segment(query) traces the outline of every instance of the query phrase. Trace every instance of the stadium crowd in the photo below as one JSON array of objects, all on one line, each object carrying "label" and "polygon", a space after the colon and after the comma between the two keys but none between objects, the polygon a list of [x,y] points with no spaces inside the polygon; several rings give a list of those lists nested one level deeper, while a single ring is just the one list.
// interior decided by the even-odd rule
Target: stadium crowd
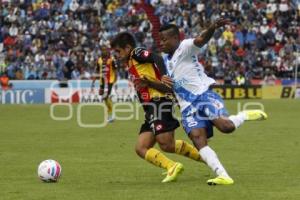
[{"label": "stadium crowd", "polygon": [[123,0],[123,1],[114,0],[110,1],[90,0],[42,0],[30,0],[16,1],[12,0],[10,1],[3,1],[0,5],[1,12],[0,21],[0,72],[7,71],[8,76],[12,79],[77,79],[80,77],[88,79],[94,70],[97,60],[101,54],[101,48],[109,45],[109,40],[115,33],[126,30],[134,33],[139,42],[145,44],[152,44],[151,27],[146,15],[142,10],[136,10],[133,2]]},{"label": "stadium crowd", "polygon": [[200,1],[192,0],[181,3],[177,0],[162,0],[163,4],[157,0],[149,1],[156,9],[156,15],[160,17],[161,24],[173,22],[181,27],[187,38],[195,36],[208,26],[208,23],[220,17],[231,18],[232,25],[218,31],[203,51],[200,60],[207,66],[211,67],[211,76],[218,78],[223,78],[229,82],[235,79],[238,81],[239,76],[243,76],[246,81],[253,78],[262,78],[275,73],[277,77],[289,78],[294,76],[295,66],[299,63],[300,53],[300,28],[299,24],[300,20],[300,0],[289,1],[285,0],[251,1],[236,1],[226,0]]},{"label": "stadium crowd", "polygon": [[[10,0],[4,0],[0,6],[0,73],[6,71],[10,79],[77,79],[81,77],[88,79],[93,71],[98,58],[101,54],[101,47],[109,45],[110,38],[120,31],[129,31],[135,34],[139,44],[149,48],[153,47],[154,41],[151,35],[152,26],[144,11],[135,5],[141,1],[135,0],[128,1],[122,0],[56,0],[22,0],[18,1]],[[260,1],[256,0],[248,1],[213,0],[209,1],[199,0],[147,0],[144,2],[155,7],[155,14],[159,17],[161,24],[174,23],[179,26],[186,37],[192,37],[198,34],[214,20],[219,17],[226,17],[232,19],[232,25],[216,32],[214,38],[202,50],[199,59],[209,70],[210,75],[219,79],[223,79],[228,83],[234,82],[240,84],[246,83],[253,78],[262,79],[266,76],[285,78],[291,78],[296,65],[300,63],[300,36],[300,0],[276,0]],[[126,72],[119,72],[119,76],[126,77]]]}]

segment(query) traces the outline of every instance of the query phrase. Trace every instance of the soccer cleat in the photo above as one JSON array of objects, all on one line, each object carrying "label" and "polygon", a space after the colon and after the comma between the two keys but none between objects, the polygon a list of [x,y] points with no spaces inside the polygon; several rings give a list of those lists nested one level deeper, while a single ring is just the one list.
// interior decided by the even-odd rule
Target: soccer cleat
[{"label": "soccer cleat", "polygon": [[166,172],[162,172],[163,177],[164,176],[168,174],[168,171],[164,171]]},{"label": "soccer cleat", "polygon": [[219,176],[213,179],[209,179],[207,182],[208,185],[230,185],[234,183],[233,179],[229,177]]},{"label": "soccer cleat", "polygon": [[266,113],[264,111],[260,110],[244,110],[246,111],[242,111],[245,113],[246,117],[246,121],[251,121],[266,120],[268,117]]},{"label": "soccer cleat", "polygon": [[110,116],[109,118],[108,116],[107,123],[110,123],[114,122],[115,118],[114,120],[114,117]]},{"label": "soccer cleat", "polygon": [[162,183],[164,183],[176,181],[178,175],[184,171],[183,165],[180,163],[177,162],[168,170],[167,175],[162,181]]}]

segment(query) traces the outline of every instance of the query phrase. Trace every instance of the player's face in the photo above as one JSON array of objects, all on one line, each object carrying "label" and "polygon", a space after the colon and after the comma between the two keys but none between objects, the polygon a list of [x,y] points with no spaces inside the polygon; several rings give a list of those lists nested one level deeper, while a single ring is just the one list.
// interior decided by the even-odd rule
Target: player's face
[{"label": "player's face", "polygon": [[107,48],[103,48],[102,51],[102,57],[106,57],[105,58],[109,56],[109,50]]},{"label": "player's face", "polygon": [[165,53],[169,53],[167,54],[173,53],[176,49],[178,45],[179,41],[178,36],[173,34],[171,34],[169,30],[167,30],[159,33],[160,35],[160,40],[161,50]]},{"label": "player's face", "polygon": [[117,47],[114,48],[115,52],[116,52],[116,56],[122,61],[127,61],[130,53],[130,49],[127,45],[125,48]]}]

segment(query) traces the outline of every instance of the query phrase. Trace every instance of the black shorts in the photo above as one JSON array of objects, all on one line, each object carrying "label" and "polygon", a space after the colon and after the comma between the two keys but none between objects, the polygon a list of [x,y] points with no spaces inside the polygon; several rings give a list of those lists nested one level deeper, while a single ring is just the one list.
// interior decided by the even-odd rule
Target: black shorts
[{"label": "black shorts", "polygon": [[173,117],[173,110],[174,112],[173,104],[172,100],[170,100],[165,98],[161,98],[159,99],[153,100],[148,103],[143,103],[143,105],[145,113],[145,121],[142,125],[140,130],[140,134],[144,132],[149,132],[149,131],[156,135],[162,133],[174,130],[180,126],[178,120]]}]

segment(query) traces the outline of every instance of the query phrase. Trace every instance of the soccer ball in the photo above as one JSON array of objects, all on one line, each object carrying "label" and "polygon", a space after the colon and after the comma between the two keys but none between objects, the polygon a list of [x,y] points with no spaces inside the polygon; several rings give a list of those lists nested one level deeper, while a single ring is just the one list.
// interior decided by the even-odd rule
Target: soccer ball
[{"label": "soccer ball", "polygon": [[49,159],[41,162],[38,167],[38,176],[42,181],[47,182],[57,182],[61,174],[62,169],[60,165],[57,161]]}]

